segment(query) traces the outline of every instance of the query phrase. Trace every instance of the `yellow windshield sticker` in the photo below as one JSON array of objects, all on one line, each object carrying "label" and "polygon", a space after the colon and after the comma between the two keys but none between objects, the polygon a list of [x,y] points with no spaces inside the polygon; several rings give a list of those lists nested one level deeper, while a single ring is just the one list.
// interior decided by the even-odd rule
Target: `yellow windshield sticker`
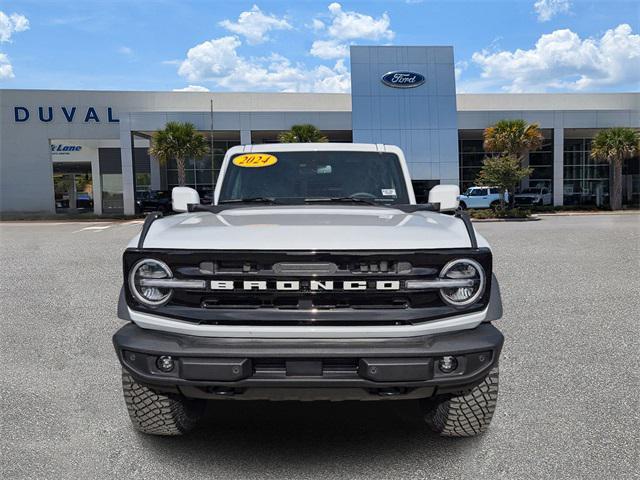
[{"label": "yellow windshield sticker", "polygon": [[271,166],[277,163],[278,159],[274,155],[266,154],[245,154],[237,156],[233,160],[233,164],[240,167],[251,168],[259,168]]}]

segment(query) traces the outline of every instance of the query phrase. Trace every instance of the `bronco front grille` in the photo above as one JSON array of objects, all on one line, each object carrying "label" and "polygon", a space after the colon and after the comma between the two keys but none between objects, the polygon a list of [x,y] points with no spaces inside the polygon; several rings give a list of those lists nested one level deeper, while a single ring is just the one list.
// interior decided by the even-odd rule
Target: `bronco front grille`
[{"label": "bronco front grille", "polygon": [[[124,274],[141,258],[155,258],[166,263],[177,280],[205,280],[206,289],[175,289],[168,304],[153,309],[136,303],[127,290],[127,302],[135,309],[200,323],[224,325],[382,325],[411,324],[461,313],[460,310],[444,303],[436,290],[412,290],[406,288],[406,281],[437,279],[439,272],[446,263],[457,258],[473,258],[482,265],[489,279],[491,274],[491,252],[487,248],[446,250],[358,252],[202,251],[128,249],[124,256]],[[490,289],[488,285],[482,299],[464,311],[476,311],[486,307]]]}]

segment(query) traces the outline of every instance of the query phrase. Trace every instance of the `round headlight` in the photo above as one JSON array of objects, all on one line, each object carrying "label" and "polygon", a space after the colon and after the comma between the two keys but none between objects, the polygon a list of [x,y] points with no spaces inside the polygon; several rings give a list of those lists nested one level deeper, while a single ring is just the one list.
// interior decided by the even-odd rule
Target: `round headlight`
[{"label": "round headlight", "polygon": [[459,259],[449,262],[442,270],[439,276],[443,279],[470,280],[469,286],[440,289],[441,298],[448,304],[456,306],[466,306],[471,304],[478,300],[483,293],[485,288],[485,274],[481,265],[476,261],[469,259]]},{"label": "round headlight", "polygon": [[163,288],[155,286],[143,285],[146,283],[154,283],[144,281],[149,280],[168,279],[172,278],[172,273],[169,267],[163,262],[153,259],[143,259],[136,263],[129,273],[129,285],[132,295],[140,302],[149,306],[160,306],[168,302],[172,294],[172,290],[168,288]]}]

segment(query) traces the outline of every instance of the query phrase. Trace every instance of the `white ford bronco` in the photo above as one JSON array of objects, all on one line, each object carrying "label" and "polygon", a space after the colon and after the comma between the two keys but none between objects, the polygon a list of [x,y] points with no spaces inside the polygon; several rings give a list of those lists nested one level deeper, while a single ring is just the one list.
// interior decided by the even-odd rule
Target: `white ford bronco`
[{"label": "white ford bronco", "polygon": [[485,239],[476,233],[466,214],[458,209],[458,186],[434,186],[427,204],[416,204],[404,155],[398,147],[383,144],[257,144],[234,147],[226,153],[211,205],[201,205],[197,191],[179,186],[172,193],[174,215],[151,214],[123,254],[123,281],[117,315],[128,322],[112,338],[122,369],[124,396],[132,424],[142,432],[161,435],[180,435],[195,426],[207,400],[373,400],[416,399],[428,425],[443,436],[472,436],[485,431],[491,420],[498,396],[498,361],[504,337],[491,323],[502,316],[499,286],[492,269],[492,253]]}]

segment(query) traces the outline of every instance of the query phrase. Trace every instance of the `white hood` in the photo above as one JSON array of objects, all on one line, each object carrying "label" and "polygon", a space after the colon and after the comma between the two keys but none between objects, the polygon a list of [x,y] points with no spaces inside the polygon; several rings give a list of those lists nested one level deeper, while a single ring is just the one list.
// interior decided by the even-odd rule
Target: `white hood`
[{"label": "white hood", "polygon": [[[150,229],[144,243],[144,248],[173,249],[256,250],[383,250],[462,248],[470,247],[470,241],[465,227],[461,219],[433,212],[419,212],[408,214],[396,209],[352,206],[261,206],[248,208],[233,208],[218,214],[203,212],[176,215],[157,220]],[[478,236],[479,246],[487,246],[483,238]],[[136,248],[138,236],[128,246]]]}]

